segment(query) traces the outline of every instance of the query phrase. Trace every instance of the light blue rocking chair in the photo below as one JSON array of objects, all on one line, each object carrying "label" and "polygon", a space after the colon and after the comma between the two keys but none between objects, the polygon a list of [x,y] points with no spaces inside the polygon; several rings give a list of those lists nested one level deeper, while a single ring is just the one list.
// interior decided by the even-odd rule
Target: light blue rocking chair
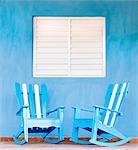
[{"label": "light blue rocking chair", "polygon": [[[25,84],[19,85],[21,84],[17,83],[15,85],[16,89],[16,93],[18,100],[20,108],[18,112],[17,111],[17,115],[21,116],[22,121],[20,129],[17,134],[13,136],[13,138],[16,144],[26,144],[24,143],[28,142],[28,137],[37,137],[37,136],[41,137],[46,141],[50,143],[58,143],[62,141],[63,139],[62,135],[63,133],[63,111],[64,107],[63,106],[53,110],[49,112],[47,112],[47,90],[45,85],[41,85],[41,87],[39,87],[36,83],[34,86],[30,84],[27,89],[27,85]],[[56,129],[57,127],[58,131],[58,138],[55,140],[51,140],[51,139],[47,137],[52,131]],[[50,118],[47,116],[53,112],[57,112],[57,117],[55,118]],[[20,142],[19,137],[22,137],[23,135],[23,138]]]},{"label": "light blue rocking chair", "polygon": [[[73,107],[74,111],[74,118],[73,129],[73,133],[71,141],[81,144],[95,144],[101,146],[116,146],[121,145],[131,140],[131,137],[127,137],[125,136],[116,129],[115,126],[118,116],[122,116],[122,114],[120,111],[120,109],[124,101],[124,99],[128,89],[128,83],[119,84],[115,83],[117,84],[112,85],[114,84],[109,85],[109,86],[105,100],[105,104],[104,107],[102,107],[95,105],[92,110],[88,110],[79,108]],[[91,136],[89,141],[79,140],[78,137],[79,128],[83,129],[87,131],[91,132]],[[93,113],[93,118],[88,119],[80,117],[80,113],[81,111],[85,111],[88,112]],[[111,143],[107,142],[113,138],[118,138],[122,140],[115,142],[109,142]],[[96,139],[100,137],[102,139],[98,140]]]}]

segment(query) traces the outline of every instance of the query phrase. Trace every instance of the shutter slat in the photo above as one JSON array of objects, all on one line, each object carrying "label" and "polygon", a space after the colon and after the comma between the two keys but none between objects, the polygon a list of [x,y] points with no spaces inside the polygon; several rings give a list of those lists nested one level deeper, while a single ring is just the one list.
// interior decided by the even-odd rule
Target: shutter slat
[{"label": "shutter slat", "polygon": [[45,41],[49,42],[53,42],[51,43],[56,42],[63,42],[61,43],[66,42],[67,43],[68,42],[66,38],[58,37],[50,37],[52,38],[48,37],[43,37],[39,36],[41,37],[37,37],[36,42],[47,42]]},{"label": "shutter slat", "polygon": [[66,58],[67,60],[68,57],[66,53],[64,54],[59,53],[55,54],[51,54],[47,53],[43,54],[42,53],[38,53],[37,56],[37,58],[42,59],[40,58],[45,59],[51,59],[49,58],[54,59],[54,58],[57,59],[57,58],[62,59],[62,58],[65,59]]},{"label": "shutter slat", "polygon": [[85,51],[84,50],[84,48],[80,47],[81,48],[71,48],[71,53],[83,53],[87,54],[88,53],[99,53],[103,52],[102,49],[102,47],[100,48],[97,47],[96,49],[95,47],[89,48],[90,47],[85,48]]},{"label": "shutter slat", "polygon": [[68,30],[67,25],[66,27],[63,23],[63,25],[58,25],[60,26],[56,25],[55,26],[46,24],[44,25],[38,25],[37,28],[38,33],[40,31],[41,32],[45,31],[43,32],[49,31],[47,32],[52,31],[57,31],[55,32],[59,31],[63,32],[64,30],[64,32]]},{"label": "shutter slat", "polygon": [[73,76],[102,76],[103,71],[101,70],[97,70],[87,71],[87,72],[84,70],[77,70],[73,71],[72,69],[71,74]]},{"label": "shutter slat", "polygon": [[67,53],[69,51],[65,48],[57,48],[59,49],[55,48],[39,48],[37,49],[38,53],[46,53],[47,54],[52,53],[56,54],[54,53],[60,53],[58,54],[63,53]]},{"label": "shutter slat", "polygon": [[36,66],[38,69],[39,70],[46,70],[44,69],[51,70],[59,70],[57,69],[63,70],[67,70],[68,68],[69,67],[65,64],[64,66],[63,64],[59,65],[55,64],[56,65],[51,65],[45,64],[47,65],[43,64],[39,64]]},{"label": "shutter slat", "polygon": [[67,70],[50,70],[46,69],[48,70],[37,70],[37,75],[41,75],[39,76],[44,75],[52,75],[50,76],[55,75],[55,76],[58,75],[56,76],[62,75],[60,76],[64,75],[68,75]]},{"label": "shutter slat", "polygon": [[102,70],[103,66],[101,65],[97,65],[99,64],[95,65],[73,65],[71,66],[71,70],[98,70],[98,69]]},{"label": "shutter slat", "polygon": [[97,53],[91,54],[87,53],[86,55],[86,53],[84,54],[78,53],[80,54],[73,54],[75,53],[71,54],[71,58],[73,59],[77,58],[76,59],[80,58],[84,58],[97,59],[102,59],[102,53]]},{"label": "shutter slat", "polygon": [[46,48],[57,48],[55,47],[62,48],[67,48],[67,43],[62,42],[64,43],[60,42],[38,42],[37,47]]},{"label": "shutter slat", "polygon": [[71,59],[71,65],[78,64],[84,65],[83,64],[85,65],[86,64],[90,65],[99,64],[101,64],[102,66],[103,60],[102,59]]},{"label": "shutter slat", "polygon": [[37,63],[35,64],[62,64],[60,65],[64,64],[68,64],[68,62],[66,58],[61,59],[56,57],[57,58],[50,58],[52,59],[48,58],[48,59],[43,58],[39,58],[37,59]]}]

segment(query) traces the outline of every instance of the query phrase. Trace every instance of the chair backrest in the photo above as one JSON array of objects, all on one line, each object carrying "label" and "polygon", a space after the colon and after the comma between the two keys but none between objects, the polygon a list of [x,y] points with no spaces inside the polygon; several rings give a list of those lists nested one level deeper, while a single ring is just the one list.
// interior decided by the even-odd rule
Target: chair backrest
[{"label": "chair backrest", "polygon": [[[113,85],[114,84],[109,85],[105,99],[105,102],[104,107],[108,108],[109,109],[115,110],[116,111],[120,111],[120,109],[124,101],[124,98],[128,90],[128,83],[125,82],[121,84],[117,84],[117,83]],[[101,120],[103,124],[109,126],[109,127],[113,127],[115,124],[117,117],[117,113],[115,112],[108,111],[104,111],[102,116]]]},{"label": "chair backrest", "polygon": [[19,105],[20,107],[25,106],[29,106],[27,112],[28,118],[46,118],[47,101],[47,90],[46,85],[42,85],[39,87],[40,86],[36,84],[34,85],[29,84],[28,87],[25,83],[21,84],[17,83],[15,85],[16,89],[16,93],[18,100]]}]

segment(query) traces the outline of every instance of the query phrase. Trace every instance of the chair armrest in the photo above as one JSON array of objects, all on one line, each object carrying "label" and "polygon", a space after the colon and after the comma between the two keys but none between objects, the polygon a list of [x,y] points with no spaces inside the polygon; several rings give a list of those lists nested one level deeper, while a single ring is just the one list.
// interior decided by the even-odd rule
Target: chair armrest
[{"label": "chair armrest", "polygon": [[83,111],[92,112],[94,111],[86,109],[75,107],[71,107],[75,110],[75,109],[78,110],[76,109]]},{"label": "chair armrest", "polygon": [[60,109],[64,109],[64,106],[61,106],[53,110],[47,112],[46,114],[48,115],[59,110]]},{"label": "chair armrest", "polygon": [[96,105],[95,105],[92,107],[97,108],[108,111],[117,113],[120,117],[121,116],[123,115],[122,112],[117,111],[110,109],[108,109],[108,108]]},{"label": "chair armrest", "polygon": [[24,108],[26,109],[30,106],[22,106],[16,114],[18,116],[20,116]]}]

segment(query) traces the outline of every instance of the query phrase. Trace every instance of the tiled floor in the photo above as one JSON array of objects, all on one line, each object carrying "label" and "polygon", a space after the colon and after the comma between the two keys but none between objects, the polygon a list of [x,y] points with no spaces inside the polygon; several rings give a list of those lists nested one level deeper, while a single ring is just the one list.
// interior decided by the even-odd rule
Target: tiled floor
[{"label": "tiled floor", "polygon": [[0,143],[0,150],[18,150],[22,149],[27,150],[57,150],[55,149],[60,150],[91,150],[89,149],[94,150],[113,150],[111,149],[118,150],[138,150],[138,144],[126,144],[122,146],[114,147],[110,148],[112,147],[102,147],[90,145],[82,145],[66,143],[56,144],[38,143],[31,143],[23,145],[17,145],[13,143]]}]

